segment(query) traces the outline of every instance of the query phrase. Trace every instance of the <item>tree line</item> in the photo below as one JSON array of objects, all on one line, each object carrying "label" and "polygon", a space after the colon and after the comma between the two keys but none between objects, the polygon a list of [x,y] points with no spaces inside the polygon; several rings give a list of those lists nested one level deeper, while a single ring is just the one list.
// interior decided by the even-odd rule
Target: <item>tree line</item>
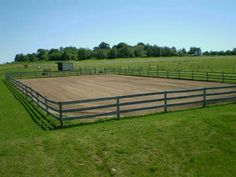
[{"label": "tree line", "polygon": [[205,56],[218,55],[236,55],[236,47],[232,50],[222,51],[208,51],[202,52],[201,48],[197,47],[192,47],[187,51],[185,48],[177,50],[175,47],[160,47],[156,45],[145,44],[140,42],[136,45],[132,46],[122,42],[118,44],[111,47],[108,43],[103,42],[92,49],[86,48],[66,47],[64,48],[62,47],[58,49],[49,49],[51,50],[43,49],[38,49],[37,52],[28,54],[18,54],[14,57],[16,62],[24,62],[28,61],[32,62],[37,61],[61,61],[76,60],[97,59],[108,59],[123,58],[146,57],[160,57],[181,56],[185,56],[189,55],[194,56],[207,55]]}]

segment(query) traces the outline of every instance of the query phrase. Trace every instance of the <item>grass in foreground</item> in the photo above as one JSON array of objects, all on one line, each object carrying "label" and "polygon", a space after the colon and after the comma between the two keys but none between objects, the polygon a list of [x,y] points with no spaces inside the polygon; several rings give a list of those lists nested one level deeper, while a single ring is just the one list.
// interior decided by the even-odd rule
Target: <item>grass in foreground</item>
[{"label": "grass in foreground", "polygon": [[236,104],[184,111],[125,119],[118,121],[110,121],[102,123],[79,126],[71,128],[54,130],[55,131],[45,131],[32,120],[33,116],[28,113],[23,105],[10,93],[5,84],[1,80],[0,85],[0,129],[1,133],[0,140],[0,176],[213,176],[233,176],[236,172]]},{"label": "grass in foreground", "polygon": [[[0,176],[118,176],[224,176],[234,176],[236,172],[236,104],[175,112],[166,114],[159,114],[135,118],[125,119],[118,121],[109,121],[102,123],[79,126],[71,128],[48,131],[43,130],[44,115],[33,113],[26,104],[18,101],[1,79],[0,86]],[[110,61],[106,60],[95,60],[78,62],[81,66],[129,66],[129,63],[136,66],[145,66],[157,64],[171,69],[177,67],[180,61],[183,68],[191,69],[193,62],[202,66],[211,66],[217,71],[233,72],[235,57],[231,57],[224,59],[219,57],[213,58],[208,58],[194,58],[190,60],[186,58],[170,58],[166,61],[167,57],[162,63],[162,58],[154,59],[119,59]],[[21,70],[23,64],[0,65],[0,78],[3,79],[5,71],[13,70]],[[30,68],[22,70],[35,70],[37,65],[44,66],[53,65],[52,61],[51,63],[42,63],[30,64]],[[206,67],[202,70],[209,70]]]}]

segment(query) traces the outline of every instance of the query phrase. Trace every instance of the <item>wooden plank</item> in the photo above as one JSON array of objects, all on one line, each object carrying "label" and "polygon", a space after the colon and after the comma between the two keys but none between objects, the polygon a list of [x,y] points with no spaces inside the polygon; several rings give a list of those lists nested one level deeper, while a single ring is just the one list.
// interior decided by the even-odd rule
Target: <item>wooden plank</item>
[{"label": "wooden plank", "polygon": [[68,121],[78,119],[94,118],[98,117],[107,116],[114,115],[115,116],[116,115],[116,111],[111,111],[113,112],[101,113],[99,114],[85,115],[76,116],[63,118],[63,121]]},{"label": "wooden plank", "polygon": [[118,97],[121,99],[129,98],[140,97],[149,96],[160,95],[164,93],[165,92],[151,92],[153,93],[148,93],[136,94],[121,96]]},{"label": "wooden plank", "polygon": [[232,97],[222,98],[212,99],[208,99],[207,102],[209,103],[213,102],[226,101],[236,101],[236,96]]},{"label": "wooden plank", "polygon": [[180,90],[166,91],[169,95],[170,94],[183,93],[194,92],[201,91],[204,89],[202,88],[198,88],[196,89],[192,89]]},{"label": "wooden plank", "polygon": [[137,105],[139,104],[148,103],[157,102],[164,101],[164,98],[159,98],[161,99],[156,99],[144,100],[138,101],[128,102],[124,102],[120,103],[120,106]]},{"label": "wooden plank", "polygon": [[116,107],[116,104],[108,104],[110,105],[95,106],[86,107],[82,108],[74,109],[63,109],[62,111],[63,113],[76,112],[84,111],[91,110],[102,109],[107,108]]},{"label": "wooden plank", "polygon": [[145,107],[132,109],[122,110],[120,110],[120,113],[127,113],[140,111],[154,109],[162,108],[165,106],[163,105],[159,105],[157,106]]},{"label": "wooden plank", "polygon": [[82,103],[96,102],[105,101],[114,100],[117,98],[115,97],[103,97],[105,98],[100,98],[92,99],[82,100],[70,101],[62,102],[63,105],[75,104]]},{"label": "wooden plank", "polygon": [[192,101],[190,102],[176,103],[172,104],[168,104],[167,107],[173,107],[180,106],[184,106],[194,104],[202,103],[202,101]]},{"label": "wooden plank", "polygon": [[207,93],[207,96],[215,96],[220,95],[231,94],[236,93],[236,90],[234,91],[223,92],[217,93]]},{"label": "wooden plank", "polygon": [[225,89],[232,88],[236,88],[236,85],[229,85],[231,86],[226,86],[212,87],[207,87],[207,90],[214,90]]},{"label": "wooden plank", "polygon": [[174,97],[168,97],[167,100],[171,100],[182,99],[192,98],[199,97],[203,97],[203,94],[197,94],[195,95],[182,96]]}]

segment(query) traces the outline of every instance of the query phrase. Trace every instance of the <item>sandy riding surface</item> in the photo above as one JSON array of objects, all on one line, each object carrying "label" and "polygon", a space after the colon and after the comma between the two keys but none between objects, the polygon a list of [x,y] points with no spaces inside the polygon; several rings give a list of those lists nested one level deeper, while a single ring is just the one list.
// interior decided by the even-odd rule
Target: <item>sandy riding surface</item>
[{"label": "sandy riding surface", "polygon": [[222,86],[227,84],[221,83],[208,82],[192,81],[170,79],[154,78],[141,77],[127,76],[105,75],[95,75],[91,76],[82,76],[62,77],[46,78],[38,79],[34,79],[20,80],[24,83],[43,95],[55,100],[60,101],[66,101],[86,99],[95,98],[115,96],[119,96],[132,94],[154,92],[162,91],[167,90],[175,90],[197,88],[205,87]]}]

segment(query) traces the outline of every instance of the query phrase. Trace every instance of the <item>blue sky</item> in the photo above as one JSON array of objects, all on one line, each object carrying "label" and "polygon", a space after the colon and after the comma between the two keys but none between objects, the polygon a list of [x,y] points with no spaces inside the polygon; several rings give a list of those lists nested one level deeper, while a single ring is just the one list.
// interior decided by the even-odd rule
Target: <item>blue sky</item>
[{"label": "blue sky", "polygon": [[98,0],[100,1],[91,0],[0,0],[0,62],[12,61],[16,53],[28,53],[37,51],[38,48],[56,48],[68,46],[85,47],[91,48],[98,45],[102,41],[108,42],[112,45],[122,41],[132,45],[141,41],[145,43],[156,44],[162,46],[175,46],[178,48],[196,46],[200,47],[204,50],[224,50],[236,47],[236,37],[235,33],[236,29],[236,0],[117,0]]}]

